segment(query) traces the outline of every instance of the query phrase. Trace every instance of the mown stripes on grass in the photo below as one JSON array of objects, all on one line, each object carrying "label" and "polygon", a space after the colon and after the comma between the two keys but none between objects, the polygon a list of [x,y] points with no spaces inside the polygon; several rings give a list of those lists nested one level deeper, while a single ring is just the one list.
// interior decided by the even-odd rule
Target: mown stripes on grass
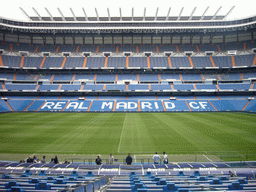
[{"label": "mown stripes on grass", "polygon": [[256,154],[256,121],[255,114],[239,113],[219,113],[214,113],[12,113],[0,115],[0,128],[1,132],[0,137],[0,153],[37,154],[110,154],[123,155],[129,152],[133,154],[152,154],[156,152],[162,153],[164,151],[169,154],[225,154],[229,153],[238,154]]}]

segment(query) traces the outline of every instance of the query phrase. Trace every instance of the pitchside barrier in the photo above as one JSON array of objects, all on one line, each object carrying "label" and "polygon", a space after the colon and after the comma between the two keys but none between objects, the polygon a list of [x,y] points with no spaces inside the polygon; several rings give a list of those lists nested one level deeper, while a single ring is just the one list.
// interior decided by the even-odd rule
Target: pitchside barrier
[{"label": "pitchside barrier", "polygon": [[[230,162],[234,161],[238,162],[253,161],[256,159],[256,154],[241,154],[235,151],[231,151],[227,152],[199,152],[196,154],[168,154],[169,163],[194,162]],[[95,165],[95,160],[98,154],[90,155],[84,155],[80,154],[76,155],[72,154],[58,154],[58,158],[61,163],[67,162],[72,163],[80,163],[88,165]],[[46,161],[49,162],[51,158],[55,157],[56,154],[33,154],[34,155],[28,154],[0,154],[0,160],[5,161],[20,161],[20,159],[26,160],[30,156],[35,156],[40,159],[45,155],[46,155]],[[151,154],[131,154],[133,160],[133,164],[153,164],[153,153]],[[121,164],[126,164],[125,159],[126,155],[114,155],[114,164],[118,165]],[[109,155],[101,155],[102,163],[108,166],[109,162]],[[163,155],[159,154],[161,158],[161,164],[163,164]]]},{"label": "pitchside barrier", "polygon": [[169,100],[85,100],[81,101],[75,100],[14,100],[6,101],[0,100],[0,112],[11,111],[46,111],[83,112],[161,112],[168,111],[166,112],[177,111],[247,111],[256,112],[256,100],[173,100],[175,101]]},{"label": "pitchside barrier", "polygon": [[[232,162],[230,161],[243,162],[248,161],[256,159],[256,154],[239,154],[233,153],[235,154],[222,153],[224,154],[185,154],[187,155],[182,154],[178,154],[174,155],[175,154],[168,155],[168,159],[169,163],[191,162]],[[154,163],[153,159],[153,155],[144,154],[146,155],[139,154],[141,155],[132,155],[133,160],[133,164],[152,164]],[[93,165],[95,164],[96,154],[94,159],[91,155],[86,155],[85,158],[74,158],[70,157],[65,160],[71,163],[82,163],[86,164]],[[125,160],[126,156],[122,155],[116,155],[115,154],[114,159],[115,157],[114,164],[126,164]],[[101,156],[102,161],[102,165],[103,164],[109,165],[109,158],[106,154]],[[164,156],[160,155],[161,159],[159,164],[163,164],[163,157]]]}]

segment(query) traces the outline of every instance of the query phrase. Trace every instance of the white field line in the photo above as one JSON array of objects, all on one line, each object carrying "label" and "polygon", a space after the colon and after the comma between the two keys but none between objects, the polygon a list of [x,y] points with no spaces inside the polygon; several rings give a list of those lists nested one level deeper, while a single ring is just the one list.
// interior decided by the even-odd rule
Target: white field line
[{"label": "white field line", "polygon": [[136,164],[136,155],[134,155],[134,158]]},{"label": "white field line", "polygon": [[210,158],[205,155],[202,155],[211,162],[213,162]]},{"label": "white field line", "polygon": [[119,144],[117,153],[118,152],[119,154],[120,150],[120,149],[122,141],[123,134],[125,125],[126,115],[124,121],[121,134]]},{"label": "white field line", "polygon": [[98,175],[100,175],[100,170],[101,172],[102,163],[98,170]]}]

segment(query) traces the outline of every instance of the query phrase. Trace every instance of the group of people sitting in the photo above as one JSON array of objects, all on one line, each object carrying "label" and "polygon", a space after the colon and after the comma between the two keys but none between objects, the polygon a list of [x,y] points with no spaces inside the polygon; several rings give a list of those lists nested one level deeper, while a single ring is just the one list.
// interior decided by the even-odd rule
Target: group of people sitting
[{"label": "group of people sitting", "polygon": [[[154,164],[159,164],[161,163],[161,159],[160,155],[157,154],[157,151],[153,157]],[[128,154],[125,160],[126,160],[126,164],[129,165],[131,165],[133,160],[129,152]],[[168,164],[168,156],[164,151],[163,154],[163,164]],[[97,165],[101,165],[102,164],[102,160],[100,156],[101,155],[98,155],[95,161],[95,162]],[[112,154],[110,154],[109,159],[109,163],[111,166],[114,162],[114,158]]]},{"label": "group of people sitting", "polygon": [[[29,156],[26,161],[27,164],[28,163],[41,163],[45,164],[46,162],[46,156],[43,156],[43,158],[41,160],[35,156],[33,156],[33,158],[30,156]],[[57,155],[53,158],[52,158],[50,163],[58,164],[59,162]],[[25,162],[22,158],[20,161],[20,163],[25,163]]]},{"label": "group of people sitting", "polygon": [[[126,161],[127,165],[131,165],[132,163],[132,157],[131,157],[129,152],[127,158],[126,156]],[[100,156],[101,155],[98,155],[95,161],[95,162],[97,165],[101,165],[102,164],[102,160]],[[115,160],[113,155],[111,154],[110,153],[109,160],[109,165],[113,165],[114,161]]]},{"label": "group of people sitting", "polygon": [[[26,161],[28,163],[41,163],[45,164],[46,162],[46,156],[43,156],[43,159],[42,157],[41,161],[35,156],[33,156],[33,158],[30,156],[29,156]],[[158,164],[161,163],[161,158],[156,152],[154,156],[153,157],[154,164]],[[125,161],[127,165],[131,165],[133,161],[133,159],[129,152],[125,160]],[[113,165],[115,160],[113,155],[111,153],[109,157],[109,161],[108,163],[109,165]],[[163,154],[163,162],[164,164],[168,164],[168,157],[166,153],[164,151]],[[102,160],[100,156],[99,154],[94,162],[98,165],[100,165],[102,164]],[[50,163],[58,164],[59,162],[58,157],[56,154],[55,158],[52,158]],[[24,163],[26,162],[22,159],[21,158],[20,163]],[[66,164],[68,163],[66,160],[64,164]]]}]

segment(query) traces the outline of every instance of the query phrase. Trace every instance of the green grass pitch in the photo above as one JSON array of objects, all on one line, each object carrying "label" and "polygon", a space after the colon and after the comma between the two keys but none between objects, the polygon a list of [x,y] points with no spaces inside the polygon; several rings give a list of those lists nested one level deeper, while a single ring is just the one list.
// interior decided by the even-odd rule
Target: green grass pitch
[{"label": "green grass pitch", "polygon": [[2,159],[13,155],[24,154],[28,155],[37,154],[54,154],[61,155],[65,154],[70,156],[79,155],[94,155],[96,154],[107,155],[111,153],[116,156],[121,155],[125,155],[129,152],[138,157],[145,155],[151,155],[158,151],[160,154],[164,151],[169,155],[175,155],[179,154],[184,155],[193,154],[216,155],[229,155],[233,156],[250,154],[247,158],[251,160],[255,158],[256,150],[256,115],[245,113],[9,113],[5,114],[0,114],[0,155]]}]

